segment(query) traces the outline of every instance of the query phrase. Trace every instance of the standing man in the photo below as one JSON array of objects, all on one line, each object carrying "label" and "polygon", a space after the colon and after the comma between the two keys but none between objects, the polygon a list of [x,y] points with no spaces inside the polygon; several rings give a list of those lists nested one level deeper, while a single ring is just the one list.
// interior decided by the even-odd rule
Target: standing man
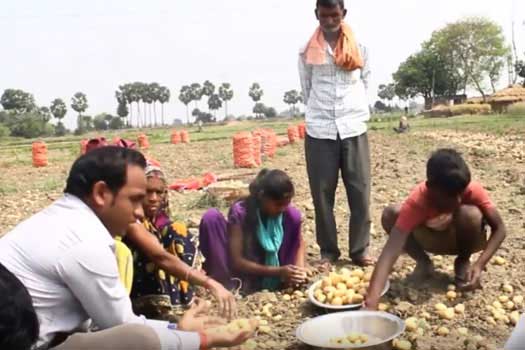
[{"label": "standing man", "polygon": [[343,21],[347,13],[343,0],[317,0],[315,13],[320,25],[304,49],[300,51],[299,69],[302,88],[305,102],[307,135],[305,149],[308,176],[315,209],[317,242],[321,248],[322,261],[332,263],[338,260],[341,254],[338,247],[336,223],[334,213],[335,194],[341,170],[351,214],[350,225],[350,257],[355,264],[362,266],[372,265],[374,261],[368,254],[370,227],[369,205],[370,189],[370,161],[366,122],[370,117],[366,91],[369,76],[368,57],[366,49],[358,43],[350,27]]}]

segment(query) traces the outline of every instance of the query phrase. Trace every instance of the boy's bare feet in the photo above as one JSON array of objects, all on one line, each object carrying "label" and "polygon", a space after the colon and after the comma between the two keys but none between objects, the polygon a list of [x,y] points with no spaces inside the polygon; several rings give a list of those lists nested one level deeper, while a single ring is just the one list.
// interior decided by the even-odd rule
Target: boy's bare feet
[{"label": "boy's bare feet", "polygon": [[430,278],[434,274],[435,270],[433,263],[430,261],[426,261],[424,262],[417,262],[416,266],[412,273],[407,278],[409,281],[418,282],[424,281]]}]

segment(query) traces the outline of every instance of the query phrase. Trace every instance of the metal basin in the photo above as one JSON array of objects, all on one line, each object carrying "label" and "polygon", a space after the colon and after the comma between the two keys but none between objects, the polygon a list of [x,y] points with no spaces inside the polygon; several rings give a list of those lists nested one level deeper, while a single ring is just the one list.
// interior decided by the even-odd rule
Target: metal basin
[{"label": "metal basin", "polygon": [[[392,349],[392,344],[393,340],[403,333],[405,329],[404,321],[397,317],[389,313],[374,311],[352,311],[350,312],[343,312],[325,315],[311,319],[299,326],[296,332],[297,338],[304,343],[317,348],[324,349],[350,349],[383,350]],[[345,344],[341,345],[334,344],[333,339],[345,337],[353,333],[365,334],[370,338],[369,342],[363,345],[355,346]]]}]

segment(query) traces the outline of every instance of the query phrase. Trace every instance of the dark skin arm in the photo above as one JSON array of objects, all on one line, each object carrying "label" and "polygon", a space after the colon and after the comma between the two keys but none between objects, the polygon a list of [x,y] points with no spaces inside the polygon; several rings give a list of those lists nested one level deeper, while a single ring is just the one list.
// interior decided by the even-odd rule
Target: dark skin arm
[{"label": "dark skin arm", "polygon": [[235,312],[236,304],[234,296],[219,283],[202,273],[193,269],[176,256],[167,252],[154,236],[150,234],[142,224],[137,223],[129,226],[126,237],[144,254],[157,266],[167,272],[171,275],[182,279],[190,274],[190,283],[201,286],[209,290],[217,300],[219,304],[220,313],[229,317]]},{"label": "dark skin arm", "polygon": [[302,268],[305,268],[305,257],[306,251],[305,242],[301,234],[300,239],[300,243],[295,262],[295,265]]},{"label": "dark skin arm", "polygon": [[497,208],[492,208],[484,212],[484,217],[487,221],[491,229],[491,234],[486,248],[475,263],[470,268],[467,275],[469,280],[467,287],[474,287],[478,285],[480,280],[481,274],[484,269],[501,245],[506,236],[506,227]]},{"label": "dark skin arm", "polygon": [[230,253],[234,269],[241,272],[252,275],[268,277],[279,277],[285,282],[293,284],[299,284],[303,282],[305,277],[305,274],[302,268],[294,265],[280,266],[267,266],[256,263],[245,258],[243,254],[243,233],[240,225],[233,225],[230,230]]},{"label": "dark skin arm", "polygon": [[402,253],[409,234],[406,234],[394,227],[390,234],[386,244],[383,249],[373,273],[367,295],[365,303],[367,309],[376,310],[380,299],[381,293],[396,261]]}]

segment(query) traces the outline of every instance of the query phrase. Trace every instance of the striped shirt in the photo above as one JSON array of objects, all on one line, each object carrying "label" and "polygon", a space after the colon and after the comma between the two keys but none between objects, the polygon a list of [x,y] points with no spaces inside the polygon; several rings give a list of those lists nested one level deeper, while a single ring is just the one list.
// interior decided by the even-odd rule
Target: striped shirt
[{"label": "striped shirt", "polygon": [[315,138],[336,140],[338,136],[342,139],[359,136],[367,131],[366,121],[370,119],[369,105],[366,91],[370,75],[369,58],[368,50],[364,46],[359,45],[364,62],[364,68],[353,71],[344,70],[334,64],[334,51],[327,44],[327,62],[322,65],[310,65],[305,62],[304,49],[301,50],[299,61],[299,72],[306,110],[306,131],[309,136]]}]

